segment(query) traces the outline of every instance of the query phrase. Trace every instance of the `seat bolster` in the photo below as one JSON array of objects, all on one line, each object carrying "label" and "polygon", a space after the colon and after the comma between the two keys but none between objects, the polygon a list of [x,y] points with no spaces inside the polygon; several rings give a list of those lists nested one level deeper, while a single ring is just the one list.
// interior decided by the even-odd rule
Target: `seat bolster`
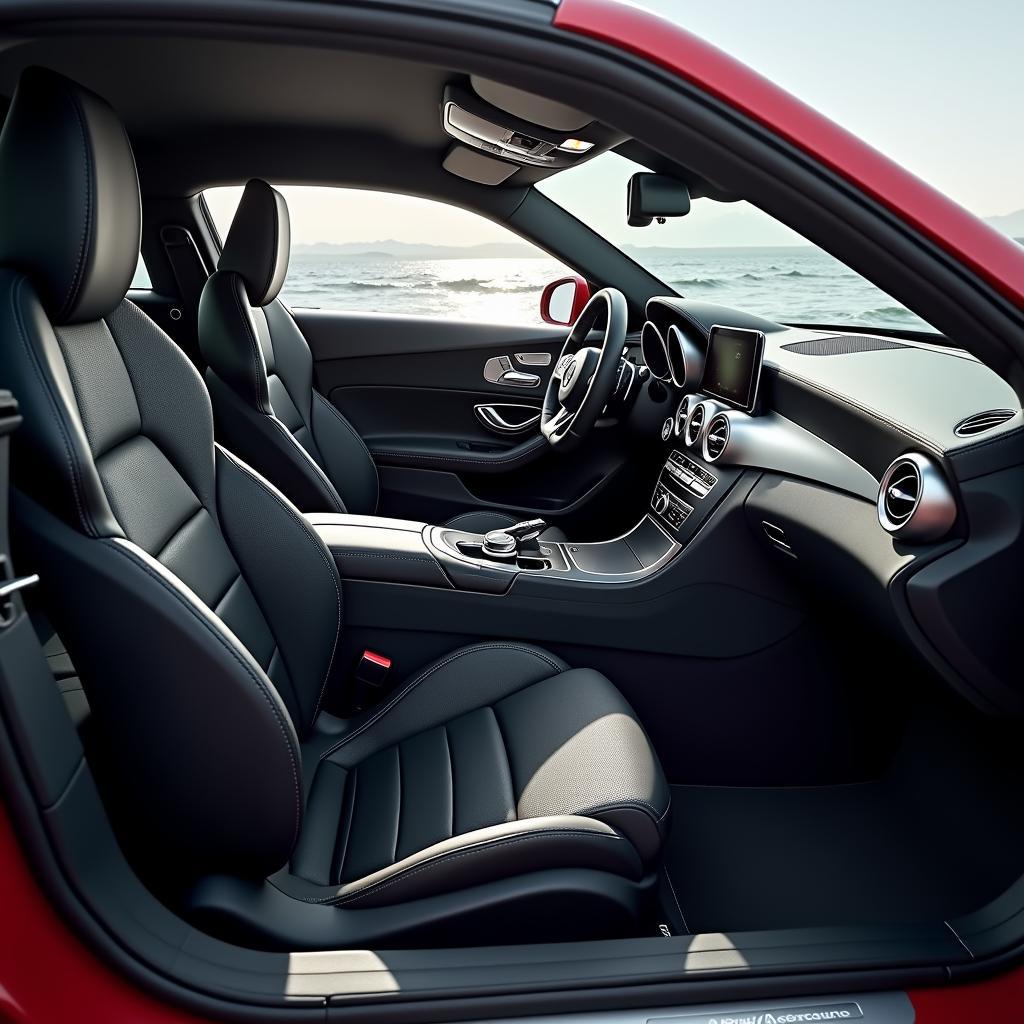
[{"label": "seat bolster", "polygon": [[248,404],[211,370],[207,370],[206,380],[213,402],[218,438],[225,447],[275,485],[302,511],[344,513],[348,511],[333,485],[312,457],[290,433],[285,425],[273,415],[260,412]]},{"label": "seat bolster", "polygon": [[[298,735],[305,735],[318,713],[341,631],[342,595],[334,560],[318,535],[279,491],[225,449],[216,447],[218,513],[224,534],[272,630],[299,703],[294,716]],[[294,578],[303,581],[300,588],[287,585]]]},{"label": "seat bolster", "polygon": [[489,705],[534,683],[566,671],[568,667],[563,661],[538,646],[508,641],[492,641],[460,648],[433,662],[411,677],[383,704],[353,721],[352,728],[340,737],[320,744],[320,758],[327,758],[344,767],[355,765],[377,751],[412,735],[445,723],[469,711]]},{"label": "seat bolster", "polygon": [[198,330],[201,353],[210,370],[255,410],[264,413],[272,412],[269,396],[266,363],[242,276],[231,271],[218,270],[207,280],[200,298],[198,317]]},{"label": "seat bolster", "polygon": [[362,515],[372,515],[376,512],[379,498],[379,479],[376,464],[358,432],[329,400],[314,390],[312,394],[311,421],[313,435],[324,462],[328,476],[339,492],[349,512]]},{"label": "seat bolster", "polygon": [[504,823],[458,835],[431,846],[367,876],[340,886],[321,886],[282,871],[271,877],[270,882],[289,895],[307,902],[357,909],[409,902],[523,874],[557,868],[600,870],[639,882],[644,871],[632,843],[620,836],[611,826],[591,818],[573,815],[558,815]]},{"label": "seat bolster", "polygon": [[0,351],[0,377],[17,398],[24,422],[17,435],[19,457],[15,459],[16,483],[20,488],[60,514],[61,518],[92,536],[123,536],[97,473],[68,370],[56,336],[34,288],[27,276],[5,268],[0,271],[0,331],[5,339]]}]

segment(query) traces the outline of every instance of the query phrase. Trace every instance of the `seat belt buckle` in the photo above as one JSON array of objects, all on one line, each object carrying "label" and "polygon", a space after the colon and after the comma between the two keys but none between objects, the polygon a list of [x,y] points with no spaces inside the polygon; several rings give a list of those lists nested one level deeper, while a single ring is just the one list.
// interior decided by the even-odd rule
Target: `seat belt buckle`
[{"label": "seat belt buckle", "polygon": [[356,710],[365,710],[378,702],[387,690],[387,681],[392,665],[392,659],[368,649],[363,651],[357,664],[354,675],[354,704]]}]

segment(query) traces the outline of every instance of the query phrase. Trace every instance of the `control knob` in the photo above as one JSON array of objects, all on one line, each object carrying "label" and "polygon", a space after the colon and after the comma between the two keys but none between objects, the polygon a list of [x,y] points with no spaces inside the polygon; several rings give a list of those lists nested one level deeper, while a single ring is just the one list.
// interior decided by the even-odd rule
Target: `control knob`
[{"label": "control knob", "polygon": [[663,491],[656,496],[654,504],[654,510],[659,514],[663,515],[668,511],[670,504],[670,499],[669,494],[665,491]]}]

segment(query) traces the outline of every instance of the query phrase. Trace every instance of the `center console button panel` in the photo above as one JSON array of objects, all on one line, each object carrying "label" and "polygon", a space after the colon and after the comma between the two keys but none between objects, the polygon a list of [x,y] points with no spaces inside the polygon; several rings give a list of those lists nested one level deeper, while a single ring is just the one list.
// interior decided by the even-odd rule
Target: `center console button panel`
[{"label": "center console button panel", "polygon": [[718,481],[716,476],[693,460],[677,450],[673,450],[666,461],[663,471],[698,498],[704,498],[714,487]]}]

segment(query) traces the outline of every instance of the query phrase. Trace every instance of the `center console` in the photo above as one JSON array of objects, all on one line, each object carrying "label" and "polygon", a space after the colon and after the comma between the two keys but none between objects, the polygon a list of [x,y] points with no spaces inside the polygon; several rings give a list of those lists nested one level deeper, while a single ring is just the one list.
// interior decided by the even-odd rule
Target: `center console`
[{"label": "center console", "polygon": [[519,531],[529,542],[520,544],[514,528],[483,536],[454,528],[386,518],[312,513],[306,517],[331,551],[343,578],[497,594],[506,593],[517,579],[529,577],[552,585],[588,583],[603,585],[635,582],[658,572],[675,557],[706,520],[732,483],[737,471],[724,467],[713,472],[705,465],[675,449],[668,455],[650,499],[650,509],[631,530],[616,538],[596,543],[570,543],[535,537],[544,524],[521,523]]}]

